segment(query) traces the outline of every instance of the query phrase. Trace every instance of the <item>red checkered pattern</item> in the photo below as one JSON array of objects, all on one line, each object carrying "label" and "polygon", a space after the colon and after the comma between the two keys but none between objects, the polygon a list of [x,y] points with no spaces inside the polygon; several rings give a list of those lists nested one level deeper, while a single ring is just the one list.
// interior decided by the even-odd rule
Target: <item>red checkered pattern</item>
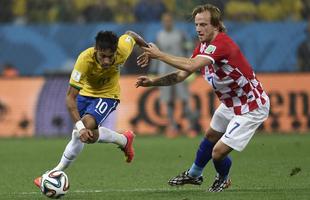
[{"label": "red checkered pattern", "polygon": [[266,103],[267,95],[263,89],[262,85],[256,77],[251,67],[241,52],[238,46],[232,40],[229,36],[224,33],[219,33],[216,37],[210,44],[202,43],[197,46],[193,53],[192,57],[200,56],[205,57],[211,60],[214,63],[201,69],[202,74],[212,87],[220,100],[237,115],[244,114],[257,108]]}]

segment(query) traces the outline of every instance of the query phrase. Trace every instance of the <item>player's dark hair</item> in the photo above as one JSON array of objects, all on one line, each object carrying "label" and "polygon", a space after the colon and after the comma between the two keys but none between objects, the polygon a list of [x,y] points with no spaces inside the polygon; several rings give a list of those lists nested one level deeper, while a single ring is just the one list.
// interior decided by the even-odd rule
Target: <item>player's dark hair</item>
[{"label": "player's dark hair", "polygon": [[105,50],[109,49],[113,52],[115,52],[117,48],[118,42],[118,37],[114,32],[110,31],[102,31],[98,32],[95,38],[96,43],[95,44],[96,49],[99,50]]},{"label": "player's dark hair", "polygon": [[219,8],[211,4],[206,4],[204,5],[200,5],[195,8],[194,9],[192,13],[192,18],[196,18],[194,17],[199,13],[206,12],[204,11],[209,11],[211,16],[211,24],[216,27],[218,27],[220,32],[226,32],[226,28],[222,20],[222,17],[221,12]]}]

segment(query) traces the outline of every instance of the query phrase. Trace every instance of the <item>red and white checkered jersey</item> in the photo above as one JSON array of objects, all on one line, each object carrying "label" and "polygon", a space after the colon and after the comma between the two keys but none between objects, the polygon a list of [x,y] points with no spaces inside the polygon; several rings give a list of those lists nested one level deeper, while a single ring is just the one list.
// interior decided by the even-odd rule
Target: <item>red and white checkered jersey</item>
[{"label": "red and white checkered jersey", "polygon": [[268,97],[265,91],[263,90],[262,85],[255,75],[250,65],[241,52],[237,44],[225,33],[219,33],[210,44],[202,43],[198,44],[198,45],[193,52],[192,58],[199,56],[205,57],[211,60],[214,63],[201,69],[202,74],[212,87],[220,100],[237,115],[244,114],[257,108],[265,104]]}]

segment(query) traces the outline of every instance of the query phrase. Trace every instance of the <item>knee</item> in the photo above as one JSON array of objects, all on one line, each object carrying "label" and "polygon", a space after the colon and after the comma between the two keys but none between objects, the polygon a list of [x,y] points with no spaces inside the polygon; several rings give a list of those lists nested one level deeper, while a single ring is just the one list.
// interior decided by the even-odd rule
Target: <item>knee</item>
[{"label": "knee", "polygon": [[218,148],[214,147],[212,153],[212,158],[214,161],[218,161],[222,160],[225,156],[222,152],[220,148]]},{"label": "knee", "polygon": [[84,124],[86,128],[91,130],[96,129],[98,125],[97,124],[96,120],[92,115],[88,114],[84,115],[86,116],[82,116],[84,117],[81,119]]},{"label": "knee", "polygon": [[215,143],[221,138],[222,134],[215,131],[211,129],[210,129],[206,132],[205,136],[209,141]]}]

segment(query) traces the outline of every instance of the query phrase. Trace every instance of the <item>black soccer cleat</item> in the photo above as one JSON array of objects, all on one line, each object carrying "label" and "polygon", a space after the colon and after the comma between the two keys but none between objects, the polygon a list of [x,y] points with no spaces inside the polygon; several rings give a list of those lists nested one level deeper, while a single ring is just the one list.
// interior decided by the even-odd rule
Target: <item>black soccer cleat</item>
[{"label": "black soccer cleat", "polygon": [[168,182],[169,185],[174,186],[181,186],[186,184],[201,185],[203,182],[203,177],[201,176],[197,177],[193,177],[189,176],[188,170],[186,171],[185,171],[179,175],[170,179]]},{"label": "black soccer cleat", "polygon": [[219,192],[223,191],[223,190],[228,188],[231,184],[231,180],[232,179],[228,178],[221,177],[217,174],[215,178],[215,180],[212,185],[209,189],[208,191],[211,192]]}]

